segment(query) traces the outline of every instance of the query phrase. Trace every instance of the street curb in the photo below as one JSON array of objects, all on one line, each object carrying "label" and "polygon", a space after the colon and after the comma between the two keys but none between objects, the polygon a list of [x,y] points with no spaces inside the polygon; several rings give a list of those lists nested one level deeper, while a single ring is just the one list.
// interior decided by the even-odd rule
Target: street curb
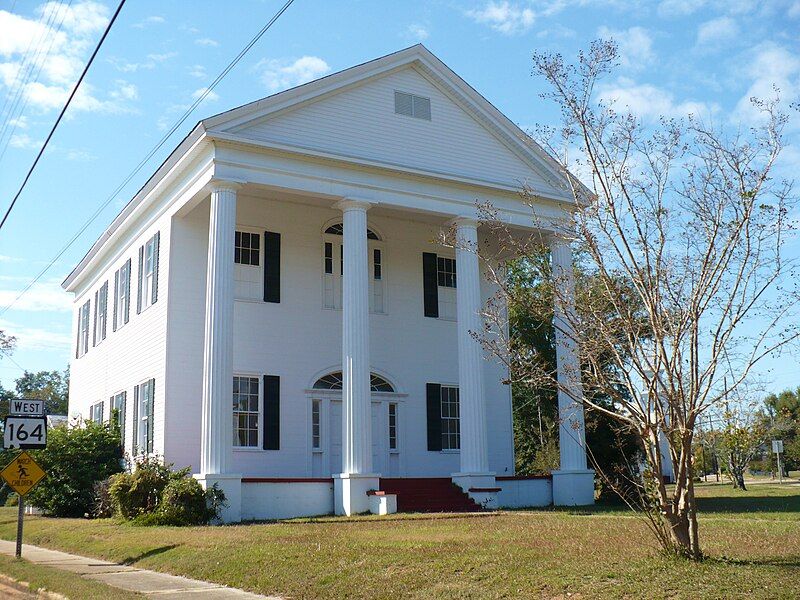
[{"label": "street curb", "polygon": [[69,598],[61,594],[49,591],[44,588],[41,588],[34,592],[30,588],[30,584],[27,582],[18,580],[7,575],[0,573],[0,583],[2,583],[23,592],[27,592],[32,594],[36,594],[37,598],[40,598],[44,600],[69,600]]}]

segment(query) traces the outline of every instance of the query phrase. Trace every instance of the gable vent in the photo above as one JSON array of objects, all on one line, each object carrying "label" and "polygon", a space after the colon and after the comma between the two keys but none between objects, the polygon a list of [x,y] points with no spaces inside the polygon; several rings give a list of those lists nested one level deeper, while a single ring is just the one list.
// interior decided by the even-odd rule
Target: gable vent
[{"label": "gable vent", "polygon": [[431,106],[429,98],[413,95],[405,92],[395,91],[394,95],[395,103],[395,113],[420,119],[431,120]]}]

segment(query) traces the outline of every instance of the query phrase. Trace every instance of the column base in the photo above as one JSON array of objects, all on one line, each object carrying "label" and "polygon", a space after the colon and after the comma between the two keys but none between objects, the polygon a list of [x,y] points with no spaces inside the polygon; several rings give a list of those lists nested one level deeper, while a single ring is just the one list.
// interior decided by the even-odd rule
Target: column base
[{"label": "column base", "polygon": [[500,491],[496,483],[495,472],[485,472],[481,473],[453,473],[451,476],[453,483],[458,486],[474,501],[478,504],[487,509],[494,509],[498,508],[498,495]]},{"label": "column base", "polygon": [[379,490],[380,484],[380,474],[367,474],[342,473],[333,475],[334,483],[334,511],[336,515],[345,515],[350,516],[356,514],[366,513],[370,511],[370,498],[366,493],[371,490]]},{"label": "column base", "polygon": [[588,469],[584,470],[558,470],[552,472],[553,506],[581,506],[594,504],[594,470]]},{"label": "column base", "polygon": [[225,495],[225,501],[226,505],[221,509],[219,517],[219,523],[236,523],[241,522],[242,512],[241,502],[242,500],[242,474],[197,474],[193,476],[201,485],[204,489],[208,489],[216,485],[218,489],[222,490]]}]

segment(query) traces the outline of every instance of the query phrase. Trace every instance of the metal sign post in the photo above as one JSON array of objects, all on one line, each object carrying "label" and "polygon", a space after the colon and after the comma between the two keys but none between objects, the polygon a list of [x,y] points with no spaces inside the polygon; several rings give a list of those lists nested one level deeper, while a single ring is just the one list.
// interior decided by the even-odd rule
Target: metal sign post
[{"label": "metal sign post", "polygon": [[779,484],[783,485],[782,484],[782,475],[781,454],[783,451],[783,440],[772,440],[772,447],[773,451],[776,455],[777,459],[777,467],[779,475]]}]

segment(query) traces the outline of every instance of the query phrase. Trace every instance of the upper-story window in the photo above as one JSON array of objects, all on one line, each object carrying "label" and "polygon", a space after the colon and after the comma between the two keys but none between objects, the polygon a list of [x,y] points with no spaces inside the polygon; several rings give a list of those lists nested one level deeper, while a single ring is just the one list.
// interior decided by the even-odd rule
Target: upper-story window
[{"label": "upper-story window", "polygon": [[113,330],[115,331],[124,325],[129,322],[130,306],[130,288],[131,266],[131,261],[129,258],[115,273],[114,299],[113,322]]},{"label": "upper-story window", "polygon": [[139,249],[139,291],[137,299],[137,312],[141,312],[146,309],[157,301],[158,287],[159,247],[160,235],[158,231]]},{"label": "upper-story window", "polygon": [[450,320],[457,320],[457,295],[456,291],[457,283],[456,259],[451,256],[444,256],[428,252],[423,252],[422,260],[423,282],[423,293],[424,315],[428,317]]},{"label": "upper-story window", "polygon": [[[326,228],[323,237],[323,307],[331,309],[342,309],[342,282],[344,270],[343,223],[336,223]],[[369,275],[369,289],[370,311],[374,313],[385,313],[385,280],[386,276],[385,253],[383,242],[376,232],[367,228]]]},{"label": "upper-story window", "polygon": [[235,264],[234,274],[235,286],[235,297],[240,299],[261,300],[263,295],[262,255],[261,242],[261,234],[252,231],[236,230],[235,237],[234,260]]},{"label": "upper-story window", "polygon": [[78,328],[76,354],[76,358],[80,358],[88,351],[89,343],[90,315],[90,301],[88,300],[78,309]]},{"label": "upper-story window", "polygon": [[94,404],[90,406],[89,411],[89,420],[97,424],[102,424],[104,419],[104,404],[102,401]]},{"label": "upper-story window", "polygon": [[94,345],[98,344],[106,338],[107,328],[107,315],[108,293],[108,282],[107,280],[95,294],[95,303],[94,330],[93,337]]}]

